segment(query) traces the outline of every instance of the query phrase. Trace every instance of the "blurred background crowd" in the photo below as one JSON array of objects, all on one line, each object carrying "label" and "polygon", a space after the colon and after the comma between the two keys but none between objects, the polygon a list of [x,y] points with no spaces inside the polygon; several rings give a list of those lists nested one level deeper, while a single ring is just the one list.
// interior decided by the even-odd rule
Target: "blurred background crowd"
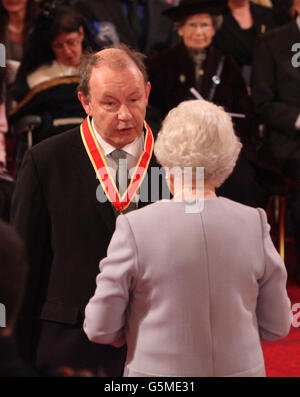
[{"label": "blurred background crowd", "polygon": [[[49,137],[59,134],[81,124],[86,114],[77,98],[76,90],[79,80],[79,67],[82,55],[86,52],[99,50],[122,42],[144,54],[151,87],[146,119],[156,136],[167,113],[183,101],[202,98],[221,106],[232,116],[235,130],[243,145],[237,164],[232,174],[218,190],[217,194],[249,206],[269,209],[270,198],[276,196],[284,198],[288,209],[286,223],[294,242],[296,257],[295,279],[300,286],[300,26],[300,0],[221,0],[215,1],[185,0],[0,0],[0,43],[5,45],[6,68],[0,67],[0,219],[9,221],[10,203],[19,169],[26,150]],[[199,4],[211,4],[200,12]]]},{"label": "blurred background crowd", "polygon": [[[222,106],[232,115],[236,131],[243,144],[243,150],[233,174],[219,190],[219,194],[250,206],[267,208],[270,196],[277,194],[288,196],[290,201],[293,234],[298,242],[300,221],[299,206],[299,140],[300,87],[299,70],[290,64],[293,54],[291,47],[299,36],[299,29],[292,35],[286,31],[286,26],[296,26],[299,4],[299,0],[231,0],[214,2],[214,12],[197,12],[197,5],[206,2],[194,0],[70,0],[0,0],[0,41],[6,47],[6,68],[0,68],[0,217],[8,221],[10,201],[16,176],[26,150],[40,141],[78,125],[83,121],[84,111],[76,96],[76,87],[79,81],[78,68],[82,54],[86,51],[95,51],[121,42],[144,53],[152,87],[147,114],[147,120],[156,134],[159,129],[161,121],[171,109],[184,100],[201,97]],[[220,8],[216,13],[216,3]]]},{"label": "blurred background crowd", "polygon": [[[192,11],[198,1],[158,0],[68,0],[0,0],[0,41],[6,47],[6,68],[0,68],[0,212],[1,218],[8,220],[10,200],[13,189],[13,180],[16,176],[26,149],[46,138],[67,130],[83,121],[84,111],[76,97],[76,86],[79,80],[78,71],[81,55],[86,51],[93,51],[122,42],[144,53],[152,88],[147,118],[155,133],[159,130],[161,121],[171,109],[186,99],[201,97],[222,106],[233,115],[236,131],[244,146],[237,166],[233,174],[219,190],[219,194],[248,205],[266,208],[271,194],[287,194],[293,188],[291,204],[296,239],[298,239],[299,175],[295,170],[299,161],[299,138],[294,131],[299,131],[299,70],[291,65],[283,65],[290,60],[282,58],[283,70],[279,77],[276,55],[272,53],[272,42],[277,53],[281,50],[275,35],[265,33],[279,30],[278,36],[284,38],[284,27],[297,21],[299,0],[266,0],[262,1],[234,0],[216,2],[223,9],[216,15]],[[279,80],[284,76],[290,89],[284,94]],[[292,59],[291,43],[285,42],[282,49]],[[177,12],[168,14],[169,6],[173,10],[177,6]],[[287,160],[291,154],[294,159],[291,165]],[[291,105],[294,109],[286,110]]]}]

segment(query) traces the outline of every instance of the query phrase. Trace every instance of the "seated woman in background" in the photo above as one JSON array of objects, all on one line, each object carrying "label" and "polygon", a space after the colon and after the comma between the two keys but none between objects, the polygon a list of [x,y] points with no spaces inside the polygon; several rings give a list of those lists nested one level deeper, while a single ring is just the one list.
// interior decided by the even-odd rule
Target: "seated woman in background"
[{"label": "seated woman in background", "polygon": [[[230,117],[222,108],[203,100],[182,102],[168,114],[158,135],[154,149],[158,162],[167,169],[167,181],[174,196],[172,201],[162,200],[117,218],[116,229],[109,246],[107,256],[100,263],[100,273],[96,279],[97,287],[85,310],[84,329],[91,342],[121,346],[127,343],[127,355],[124,375],[146,377],[156,376],[177,377],[265,376],[264,360],[260,339],[271,340],[282,338],[288,334],[292,319],[289,299],[286,290],[287,275],[285,266],[271,241],[265,212],[261,209],[254,209],[215,195],[215,190],[231,173],[242,145],[235,135]],[[200,166],[204,168],[204,183],[198,170]],[[192,170],[189,178],[182,178],[186,170]]]},{"label": "seated woman in background", "polygon": [[221,14],[227,1],[201,0],[182,0],[179,6],[171,8],[165,12],[174,22],[181,40],[179,44],[149,59],[148,66],[149,77],[152,87],[149,99],[148,122],[157,126],[168,111],[183,101],[199,96],[225,108],[225,110],[232,113],[236,131],[240,137],[244,147],[237,166],[231,176],[220,189],[219,194],[247,205],[265,207],[269,191],[273,186],[278,177],[276,172],[264,160],[257,157],[255,146],[258,136],[258,124],[253,105],[247,91],[245,82],[238,66],[230,55],[225,55],[219,50],[212,46],[212,40],[218,28],[222,22]]},{"label": "seated woman in background", "polygon": [[36,1],[32,0],[0,0],[0,43],[4,44],[6,48],[6,59],[9,60],[21,61],[23,53],[23,43],[28,36],[32,28],[36,16],[38,12],[38,7]]},{"label": "seated woman in background", "polygon": [[224,20],[222,26],[216,34],[214,38],[214,43],[215,47],[219,48],[223,53],[232,55],[241,68],[248,87],[250,87],[251,71],[253,53],[255,42],[257,35],[265,33],[267,31],[276,27],[280,24],[272,8],[256,4],[249,0],[227,0],[228,6],[223,14]]},{"label": "seated woman in background", "polygon": [[0,43],[5,45],[6,69],[5,89],[6,93],[5,98],[7,112],[11,109],[11,104],[12,100],[9,93],[10,86],[14,83],[19,66],[23,56],[24,44],[32,29],[37,16],[39,12],[39,8],[35,0],[0,0]]},{"label": "seated woman in background", "polygon": [[[33,145],[48,137],[57,134],[73,127],[81,123],[85,113],[77,98],[76,89],[79,79],[78,69],[83,50],[87,45],[85,34],[85,20],[71,8],[67,6],[62,6],[41,13],[36,25],[26,44],[24,55],[15,83],[12,89],[12,95],[18,104],[10,113],[9,122],[16,124],[25,115],[37,115],[41,117],[41,125],[33,132]],[[24,153],[24,148],[21,152],[21,158]],[[18,166],[21,159],[18,155]]]}]

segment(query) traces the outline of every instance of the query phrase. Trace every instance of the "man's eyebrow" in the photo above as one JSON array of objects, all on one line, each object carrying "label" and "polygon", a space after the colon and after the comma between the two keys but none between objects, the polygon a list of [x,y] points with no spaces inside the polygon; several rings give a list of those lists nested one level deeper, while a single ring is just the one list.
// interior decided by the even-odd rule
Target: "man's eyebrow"
[{"label": "man's eyebrow", "polygon": [[104,92],[103,95],[103,97],[108,98],[115,98],[115,97],[112,93],[108,92]]},{"label": "man's eyebrow", "polygon": [[129,96],[137,95],[141,95],[142,94],[142,90],[138,89],[136,89],[130,93]]}]

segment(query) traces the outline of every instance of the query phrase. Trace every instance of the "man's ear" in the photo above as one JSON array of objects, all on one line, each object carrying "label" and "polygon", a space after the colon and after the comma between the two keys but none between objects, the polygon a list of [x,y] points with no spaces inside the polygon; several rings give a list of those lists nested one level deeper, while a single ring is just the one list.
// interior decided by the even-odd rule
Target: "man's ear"
[{"label": "man's ear", "polygon": [[148,81],[146,85],[146,107],[148,104],[148,102],[151,89],[151,83]]},{"label": "man's ear", "polygon": [[77,95],[78,95],[78,98],[82,105],[87,115],[91,116],[91,110],[89,100],[85,97],[81,91],[79,91]]}]

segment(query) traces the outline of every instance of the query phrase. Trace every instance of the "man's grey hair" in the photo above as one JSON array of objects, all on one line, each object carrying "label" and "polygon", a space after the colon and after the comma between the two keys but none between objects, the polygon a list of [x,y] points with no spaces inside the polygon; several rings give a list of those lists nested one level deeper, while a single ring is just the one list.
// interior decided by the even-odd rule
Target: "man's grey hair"
[{"label": "man's grey hair", "polygon": [[[90,100],[90,89],[89,84],[93,69],[102,65],[106,65],[113,69],[122,70],[129,66],[133,62],[141,72],[143,76],[146,85],[148,78],[146,67],[144,61],[146,57],[145,55],[128,47],[124,44],[117,44],[110,47],[106,47],[105,49],[95,53],[91,52],[85,53],[82,58],[79,70],[80,76],[80,81],[76,92],[81,92],[86,99]],[[111,51],[108,56],[106,49],[114,49],[117,51]]]}]

